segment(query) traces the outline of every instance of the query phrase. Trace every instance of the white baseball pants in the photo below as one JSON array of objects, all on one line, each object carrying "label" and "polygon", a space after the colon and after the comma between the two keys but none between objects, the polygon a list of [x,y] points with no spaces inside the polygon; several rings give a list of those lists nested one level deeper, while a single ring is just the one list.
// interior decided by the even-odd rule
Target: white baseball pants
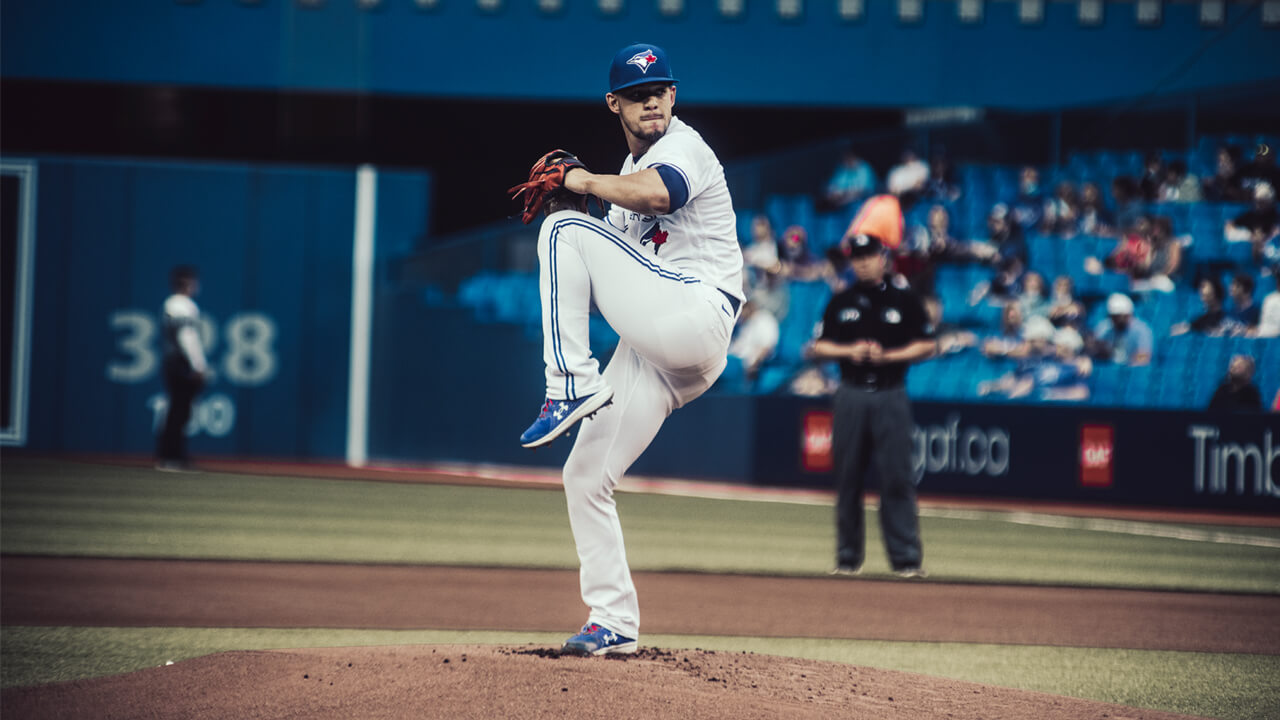
[{"label": "white baseball pants", "polygon": [[[580,562],[581,594],[590,611],[589,620],[629,637],[639,638],[639,604],[626,559],[624,543],[613,492],[623,475],[654,438],[668,415],[708,389],[723,371],[736,314],[723,293],[676,268],[601,220],[571,210],[548,215],[541,228],[538,246],[548,398],[575,399],[611,386],[614,403],[583,422],[563,473],[568,510]],[[592,301],[622,340],[603,374],[588,348],[588,316]]]}]

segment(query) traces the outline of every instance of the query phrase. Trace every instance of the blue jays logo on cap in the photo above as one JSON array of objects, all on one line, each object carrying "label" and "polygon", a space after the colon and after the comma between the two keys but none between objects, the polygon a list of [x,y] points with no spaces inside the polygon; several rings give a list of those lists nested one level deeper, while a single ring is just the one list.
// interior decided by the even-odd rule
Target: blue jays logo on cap
[{"label": "blue jays logo on cap", "polygon": [[644,50],[632,56],[627,62],[627,64],[637,66],[643,74],[648,71],[649,66],[658,60],[657,56],[653,54],[652,50]]},{"label": "blue jays logo on cap", "polygon": [[621,49],[615,56],[610,68],[609,78],[610,92],[645,83],[658,82],[678,83],[673,76],[665,53],[659,46],[646,44],[634,44]]}]

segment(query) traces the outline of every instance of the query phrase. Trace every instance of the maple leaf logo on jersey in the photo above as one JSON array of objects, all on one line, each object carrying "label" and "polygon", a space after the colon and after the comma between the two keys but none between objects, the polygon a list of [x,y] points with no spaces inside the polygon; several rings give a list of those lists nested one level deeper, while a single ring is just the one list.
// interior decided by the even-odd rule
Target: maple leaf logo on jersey
[{"label": "maple leaf logo on jersey", "polygon": [[627,64],[634,65],[638,67],[642,73],[647,73],[648,67],[659,60],[651,50],[646,50],[633,55],[627,62]]},{"label": "maple leaf logo on jersey", "polygon": [[668,232],[661,230],[659,223],[655,223],[653,227],[646,231],[641,238],[641,244],[646,246],[649,242],[653,242],[655,254],[657,254],[662,246],[667,240]]}]

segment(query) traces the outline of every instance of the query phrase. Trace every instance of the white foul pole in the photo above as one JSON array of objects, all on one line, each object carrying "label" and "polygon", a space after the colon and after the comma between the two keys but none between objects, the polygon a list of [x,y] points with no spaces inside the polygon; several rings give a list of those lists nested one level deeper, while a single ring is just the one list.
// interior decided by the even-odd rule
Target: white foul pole
[{"label": "white foul pole", "polygon": [[367,462],[367,451],[370,369],[373,314],[373,292],[374,250],[376,233],[377,171],[372,165],[365,164],[357,168],[354,240],[353,247],[350,358],[346,463],[354,467],[363,467]]}]

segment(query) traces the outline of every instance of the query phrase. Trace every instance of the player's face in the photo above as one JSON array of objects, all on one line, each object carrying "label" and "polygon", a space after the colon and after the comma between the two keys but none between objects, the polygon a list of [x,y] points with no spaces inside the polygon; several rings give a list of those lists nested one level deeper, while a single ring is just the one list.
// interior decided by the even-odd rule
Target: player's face
[{"label": "player's face", "polygon": [[611,110],[620,117],[625,133],[647,144],[651,144],[664,135],[670,123],[675,97],[675,86],[667,83],[649,83],[619,90],[606,96],[606,100]]}]

